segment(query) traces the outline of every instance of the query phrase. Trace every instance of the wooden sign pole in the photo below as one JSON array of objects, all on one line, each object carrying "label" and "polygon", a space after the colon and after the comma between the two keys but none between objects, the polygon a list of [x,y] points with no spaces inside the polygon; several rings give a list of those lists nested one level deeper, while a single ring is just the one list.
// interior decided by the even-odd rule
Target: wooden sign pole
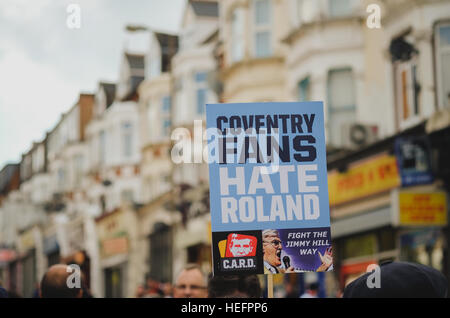
[{"label": "wooden sign pole", "polygon": [[268,274],[267,277],[267,288],[268,298],[273,298],[273,274]]}]

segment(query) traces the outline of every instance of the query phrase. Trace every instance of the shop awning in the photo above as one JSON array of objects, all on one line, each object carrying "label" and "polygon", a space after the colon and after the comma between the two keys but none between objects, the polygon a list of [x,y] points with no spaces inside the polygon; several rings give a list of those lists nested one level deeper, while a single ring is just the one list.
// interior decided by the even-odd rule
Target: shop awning
[{"label": "shop awning", "polygon": [[333,239],[353,234],[359,233],[386,226],[392,225],[393,223],[390,206],[385,206],[387,207],[380,208],[374,211],[369,211],[366,213],[356,215],[336,220],[332,220],[331,225],[331,233]]}]

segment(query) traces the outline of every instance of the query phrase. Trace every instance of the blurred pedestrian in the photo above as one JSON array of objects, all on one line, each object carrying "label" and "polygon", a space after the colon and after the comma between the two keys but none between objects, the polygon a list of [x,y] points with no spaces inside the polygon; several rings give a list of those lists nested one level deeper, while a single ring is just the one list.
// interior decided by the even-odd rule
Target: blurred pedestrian
[{"label": "blurred pedestrian", "polygon": [[381,266],[374,271],[366,273],[355,280],[345,287],[343,297],[346,298],[446,298],[448,291],[448,282],[445,276],[439,271],[433,268],[420,264],[404,262],[390,262],[379,265]]},{"label": "blurred pedestrian", "polygon": [[82,298],[94,298],[94,296],[92,294],[90,289],[87,284],[87,281],[85,273],[82,270],[81,272],[81,282],[82,294]]},{"label": "blurred pedestrian", "polygon": [[164,282],[162,283],[161,284],[161,289],[164,298],[172,298],[173,296],[173,288],[171,283],[169,282]]},{"label": "blurred pedestrian", "polygon": [[40,287],[39,283],[36,283],[35,288],[32,295],[32,298],[40,298]]},{"label": "blurred pedestrian", "polygon": [[139,285],[137,288],[135,295],[136,298],[140,298],[144,297],[146,293],[146,289],[145,289],[144,285]]},{"label": "blurred pedestrian", "polygon": [[90,289],[85,285],[83,286],[82,287],[82,298],[94,298],[94,297],[90,291]]},{"label": "blurred pedestrian", "polygon": [[221,276],[215,275],[217,276],[211,276],[208,283],[208,298],[260,298],[262,289],[261,290],[260,282],[257,275],[231,275]]},{"label": "blurred pedestrian", "polygon": [[315,282],[316,283],[313,283],[309,284],[308,288],[303,295],[300,296],[300,298],[318,298],[319,284]]},{"label": "blurred pedestrian", "polygon": [[294,285],[294,284],[290,282],[286,282],[288,283],[285,283],[285,298],[296,298],[300,297],[298,295],[299,293],[297,289]]},{"label": "blurred pedestrian", "polygon": [[146,279],[146,292],[144,297],[149,298],[161,298],[163,294],[163,293],[160,288],[160,284],[158,280],[156,280],[153,276],[149,275],[148,275]]},{"label": "blurred pedestrian", "polygon": [[10,298],[23,298],[21,294],[20,294],[14,290],[8,290],[7,293],[7,297]]},{"label": "blurred pedestrian", "polygon": [[195,264],[187,264],[179,274],[176,279],[173,294],[174,298],[205,298],[208,296],[207,291],[207,278],[199,265]]},{"label": "blurred pedestrian", "polygon": [[8,298],[8,294],[6,290],[0,286],[0,298]]},{"label": "blurred pedestrian", "polygon": [[[83,295],[83,291],[80,284],[80,286],[69,286],[67,282],[70,275],[72,275],[72,269],[70,269],[68,265],[62,264],[58,264],[50,267],[44,275],[41,282],[40,287],[40,294],[42,298],[81,298]],[[80,281],[81,283],[82,277],[80,274]]]}]

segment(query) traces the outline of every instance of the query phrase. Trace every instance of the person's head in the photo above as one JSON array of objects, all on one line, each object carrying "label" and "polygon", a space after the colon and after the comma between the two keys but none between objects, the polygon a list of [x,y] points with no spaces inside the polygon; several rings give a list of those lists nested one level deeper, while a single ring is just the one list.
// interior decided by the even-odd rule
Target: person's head
[{"label": "person's head", "polygon": [[154,290],[158,289],[159,285],[159,283],[153,276],[149,275],[147,275],[146,280],[146,287],[151,290]]},{"label": "person's head", "polygon": [[201,267],[196,264],[187,264],[179,274],[176,279],[173,294],[174,298],[207,298],[207,280],[206,276],[202,270]]},{"label": "person's head", "polygon": [[208,298],[261,298],[261,292],[260,281],[256,275],[241,275],[219,276],[215,275],[210,278],[208,284]]},{"label": "person's head", "polygon": [[447,297],[448,282],[445,276],[436,269],[420,264],[404,262],[391,262],[382,264],[374,271],[366,273],[349,284],[345,287],[343,297],[347,298],[443,298]]},{"label": "person's head", "polygon": [[172,296],[173,292],[172,290],[173,290],[172,284],[169,282],[163,282],[161,285],[161,290],[163,295],[166,297]]},{"label": "person's head", "polygon": [[289,282],[287,284],[286,282],[284,286],[285,286],[286,295],[287,294],[294,292],[295,290],[294,284],[293,284]]},{"label": "person's head", "polygon": [[[73,271],[68,265],[62,264],[58,264],[50,267],[44,275],[41,282],[40,287],[40,294],[42,298],[82,298],[82,288],[80,283],[80,287],[74,286],[73,288],[69,287],[68,280]],[[80,281],[83,279],[81,275]]]},{"label": "person's head", "polygon": [[139,285],[137,288],[136,293],[136,297],[143,297],[141,296],[145,295],[145,291],[146,291],[144,286],[143,285]]},{"label": "person's head", "polygon": [[263,244],[263,248],[264,260],[273,266],[277,267],[281,265],[281,259],[282,243],[279,237],[279,234],[277,230],[264,230],[262,233]]},{"label": "person's head", "polygon": [[315,295],[317,295],[319,290],[319,284],[317,283],[310,283],[308,289],[310,294]]}]

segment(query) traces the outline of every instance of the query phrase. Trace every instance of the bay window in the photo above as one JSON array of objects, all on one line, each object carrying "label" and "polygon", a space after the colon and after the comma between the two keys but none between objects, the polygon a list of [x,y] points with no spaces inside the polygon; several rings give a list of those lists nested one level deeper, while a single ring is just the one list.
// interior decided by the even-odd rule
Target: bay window
[{"label": "bay window", "polygon": [[348,68],[340,69],[331,70],[328,75],[328,100],[329,122],[329,135],[331,144],[339,147],[343,145],[343,131],[344,125],[355,123],[356,117],[355,85],[352,69]]},{"label": "bay window", "polygon": [[272,55],[271,32],[271,0],[253,0],[254,21],[253,26],[254,30],[253,34],[254,48],[254,56],[260,58],[267,57]]},{"label": "bay window", "polygon": [[437,83],[438,103],[439,107],[444,108],[450,108],[450,22],[437,24],[435,30],[435,48],[437,77]]}]

